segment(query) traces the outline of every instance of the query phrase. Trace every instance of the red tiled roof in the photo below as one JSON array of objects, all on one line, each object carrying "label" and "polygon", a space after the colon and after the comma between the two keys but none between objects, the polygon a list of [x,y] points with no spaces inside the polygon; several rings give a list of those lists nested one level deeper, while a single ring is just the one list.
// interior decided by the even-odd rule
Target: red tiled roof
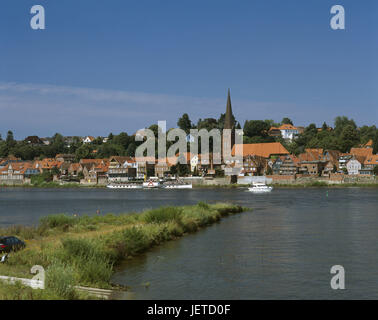
[{"label": "red tiled roof", "polygon": [[363,164],[366,165],[378,165],[378,155],[373,155],[366,157],[366,158]]},{"label": "red tiled roof", "polygon": [[373,149],[371,148],[351,148],[350,153],[351,154],[356,156],[360,156],[367,157],[371,155],[372,155]]},{"label": "red tiled roof", "polygon": [[[243,144],[243,157],[250,155],[255,155],[260,156],[265,158],[269,158],[272,155],[278,155],[289,154],[289,152],[285,149],[281,143],[277,142],[272,142],[274,143],[265,143],[247,144]],[[236,148],[240,148],[242,146],[240,145],[234,145],[232,151],[232,155],[235,156]]]},{"label": "red tiled roof", "polygon": [[285,124],[281,125],[278,129],[281,130],[297,130],[297,128],[290,124]]}]

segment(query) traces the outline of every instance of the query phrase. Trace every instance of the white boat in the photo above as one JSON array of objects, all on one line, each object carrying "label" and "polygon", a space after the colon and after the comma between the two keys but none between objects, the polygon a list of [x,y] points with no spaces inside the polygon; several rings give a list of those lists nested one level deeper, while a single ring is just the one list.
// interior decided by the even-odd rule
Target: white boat
[{"label": "white boat", "polygon": [[160,182],[155,180],[150,180],[146,182],[143,182],[143,187],[146,188],[159,188],[160,186]]},{"label": "white boat", "polygon": [[111,184],[107,185],[107,188],[114,189],[140,189],[144,187],[140,184],[135,184],[127,183],[125,184]]},{"label": "white boat", "polygon": [[192,184],[178,183],[173,183],[169,184],[165,184],[164,183],[163,188],[168,189],[192,189]]},{"label": "white boat", "polygon": [[251,188],[250,186],[248,189],[249,191],[258,193],[263,192],[271,192],[273,188],[273,187],[267,185],[263,183],[253,183]]}]

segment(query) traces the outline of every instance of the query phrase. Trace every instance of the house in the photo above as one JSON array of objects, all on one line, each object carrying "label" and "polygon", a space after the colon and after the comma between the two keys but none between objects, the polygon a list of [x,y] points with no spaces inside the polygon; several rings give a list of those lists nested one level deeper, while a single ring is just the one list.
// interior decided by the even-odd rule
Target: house
[{"label": "house", "polygon": [[144,179],[148,177],[154,176],[155,172],[155,164],[156,162],[155,157],[142,157],[140,158],[136,157],[135,159],[137,168],[137,172],[136,177],[139,179]]},{"label": "house", "polygon": [[42,160],[38,160],[34,162],[34,166],[41,171],[50,171],[55,168],[59,169],[60,171],[61,165],[64,163],[61,161],[57,161],[56,159],[52,158],[46,158]]},{"label": "house", "polygon": [[361,156],[365,157],[369,156],[373,154],[373,149],[368,147],[363,147],[365,148],[351,148],[350,152],[349,153],[356,156]]},{"label": "house", "polygon": [[127,181],[131,178],[136,178],[138,165],[134,158],[130,157],[122,156],[114,156],[109,159],[109,166],[108,175],[109,181],[114,182],[114,181],[121,182]]},{"label": "house", "polygon": [[34,146],[39,145],[44,145],[44,141],[37,136],[28,136],[28,137],[24,139],[24,141]]},{"label": "house", "polygon": [[270,136],[277,137],[282,137],[281,130],[279,128],[275,127],[271,127],[268,132],[269,137]]},{"label": "house", "polygon": [[378,155],[372,155],[365,158],[365,159],[359,173],[361,174],[368,175],[373,175],[373,171],[376,166],[378,166]]},{"label": "house", "polygon": [[68,175],[75,177],[77,177],[80,172],[82,172],[82,165],[81,167],[80,163],[71,163],[69,166],[68,171]]},{"label": "house", "polygon": [[324,168],[325,164],[326,161],[324,161],[323,154],[323,149],[305,149],[305,153],[303,153],[298,156],[299,162],[299,168],[298,172],[301,174],[306,175],[313,175],[320,176]]},{"label": "house", "polygon": [[87,136],[83,138],[82,141],[84,144],[92,143],[95,139],[95,137],[91,136]]},{"label": "house", "polygon": [[62,162],[73,163],[75,160],[75,155],[71,154],[57,154],[55,158],[55,160],[60,161],[58,162]]},{"label": "house", "polygon": [[243,164],[241,169],[239,169],[240,171],[239,175],[244,176],[254,176],[263,175],[267,167],[267,160],[263,157],[255,155],[249,155],[243,158]]},{"label": "house", "polygon": [[[265,143],[247,144],[243,144],[242,153],[243,158],[249,155],[253,156],[254,155],[262,157],[267,159],[273,156],[275,156],[288,155],[289,153],[280,142],[273,142],[271,143]],[[238,145],[234,145],[232,149],[232,155],[235,156],[236,149]],[[238,150],[242,149],[239,146]]]},{"label": "house", "polygon": [[[370,166],[370,163],[373,163],[374,161],[373,149],[369,146],[373,144],[369,142],[362,147],[356,148],[351,148],[350,153],[348,154],[344,154],[340,157],[339,162],[342,161],[349,174],[353,174],[353,175],[357,174],[372,175],[374,167]],[[367,162],[367,167],[365,164],[367,160],[371,160]]]},{"label": "house", "polygon": [[292,140],[299,134],[299,132],[297,128],[290,124],[283,124],[278,128],[280,131],[283,138],[291,141]]},{"label": "house", "polygon": [[272,162],[271,167],[274,175],[279,175],[280,173],[280,168],[285,158],[285,156],[280,156],[278,157]]},{"label": "house", "polygon": [[166,158],[161,161],[156,161],[155,168],[155,176],[161,178],[166,176],[169,175],[170,171],[171,171],[171,167],[177,164],[178,160],[175,156],[174,158]]},{"label": "house", "polygon": [[282,175],[295,175],[299,170],[299,160],[296,156],[292,155],[285,155],[287,156],[283,156],[283,160],[280,166],[279,170],[279,174]]},{"label": "house", "polygon": [[191,172],[195,172],[194,171],[196,168],[198,171],[198,167],[200,164],[200,155],[191,153],[190,152],[186,152],[181,154],[176,154],[176,156],[180,162],[180,163],[184,162],[189,165],[189,168]]},{"label": "house", "polygon": [[40,138],[44,145],[50,145],[52,140],[52,138]]},{"label": "house", "polygon": [[107,183],[107,177],[109,165],[109,160],[107,159],[81,159],[79,163],[80,163],[84,177],[83,181],[80,182],[86,184],[88,183],[93,184],[103,184]]},{"label": "house", "polygon": [[348,153],[343,153],[341,154],[340,154],[338,162],[339,164],[339,170],[343,170],[345,169],[346,171],[346,165],[349,160],[353,157],[353,155]]},{"label": "house", "polygon": [[348,172],[348,175],[356,175],[358,174],[362,167],[363,160],[361,160],[361,157],[357,156],[353,156],[346,164],[346,168]]},{"label": "house", "polygon": [[11,162],[1,169],[0,170],[0,185],[4,184],[5,185],[9,185],[22,184],[28,182],[27,179],[31,177],[32,175],[36,175],[40,173],[40,171],[34,167],[32,162],[28,161],[24,161],[22,162]]}]

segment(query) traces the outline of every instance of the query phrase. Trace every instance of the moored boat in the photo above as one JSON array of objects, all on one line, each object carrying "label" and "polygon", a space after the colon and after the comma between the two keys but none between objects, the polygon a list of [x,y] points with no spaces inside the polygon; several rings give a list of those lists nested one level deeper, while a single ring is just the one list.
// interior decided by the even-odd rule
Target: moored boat
[{"label": "moored boat", "polygon": [[248,188],[249,191],[258,193],[263,192],[271,192],[273,188],[274,187],[268,186],[264,183],[254,183],[251,185],[253,186]]},{"label": "moored boat", "polygon": [[168,189],[192,189],[192,184],[190,183],[191,184],[181,183],[173,183],[169,184],[165,184],[164,183],[163,188]]},{"label": "moored boat", "polygon": [[160,182],[156,180],[148,180],[150,181],[143,182],[143,187],[146,188],[159,188],[160,186]]},{"label": "moored boat", "polygon": [[107,185],[107,188],[114,189],[140,189],[144,187],[140,184],[128,183],[124,183],[126,184],[111,184]]}]

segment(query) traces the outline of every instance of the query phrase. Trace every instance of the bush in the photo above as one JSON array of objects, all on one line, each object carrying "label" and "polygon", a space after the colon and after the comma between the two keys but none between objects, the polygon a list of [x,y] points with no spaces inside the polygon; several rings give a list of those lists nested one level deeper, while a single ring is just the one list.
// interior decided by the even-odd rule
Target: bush
[{"label": "bush", "polygon": [[74,217],[63,214],[59,214],[55,215],[52,215],[40,218],[40,226],[51,228],[63,227],[67,226],[70,227],[77,223],[79,219],[79,218]]},{"label": "bush", "polygon": [[159,208],[147,211],[143,216],[142,220],[146,222],[147,223],[162,223],[170,221],[180,221],[182,214],[182,210],[181,208],[173,207],[163,207]]},{"label": "bush", "polygon": [[67,299],[75,299],[77,296],[74,286],[75,284],[74,269],[70,266],[60,261],[55,261],[46,269],[46,287],[55,293],[60,297]]},{"label": "bush", "polygon": [[62,241],[63,249],[63,259],[65,259],[73,265],[77,271],[79,279],[81,282],[93,284],[94,283],[99,284],[103,284],[108,282],[112,274],[112,269],[113,265],[111,262],[111,258],[110,254],[105,252],[105,250],[99,245],[100,241],[97,242],[84,239],[66,239]]}]

